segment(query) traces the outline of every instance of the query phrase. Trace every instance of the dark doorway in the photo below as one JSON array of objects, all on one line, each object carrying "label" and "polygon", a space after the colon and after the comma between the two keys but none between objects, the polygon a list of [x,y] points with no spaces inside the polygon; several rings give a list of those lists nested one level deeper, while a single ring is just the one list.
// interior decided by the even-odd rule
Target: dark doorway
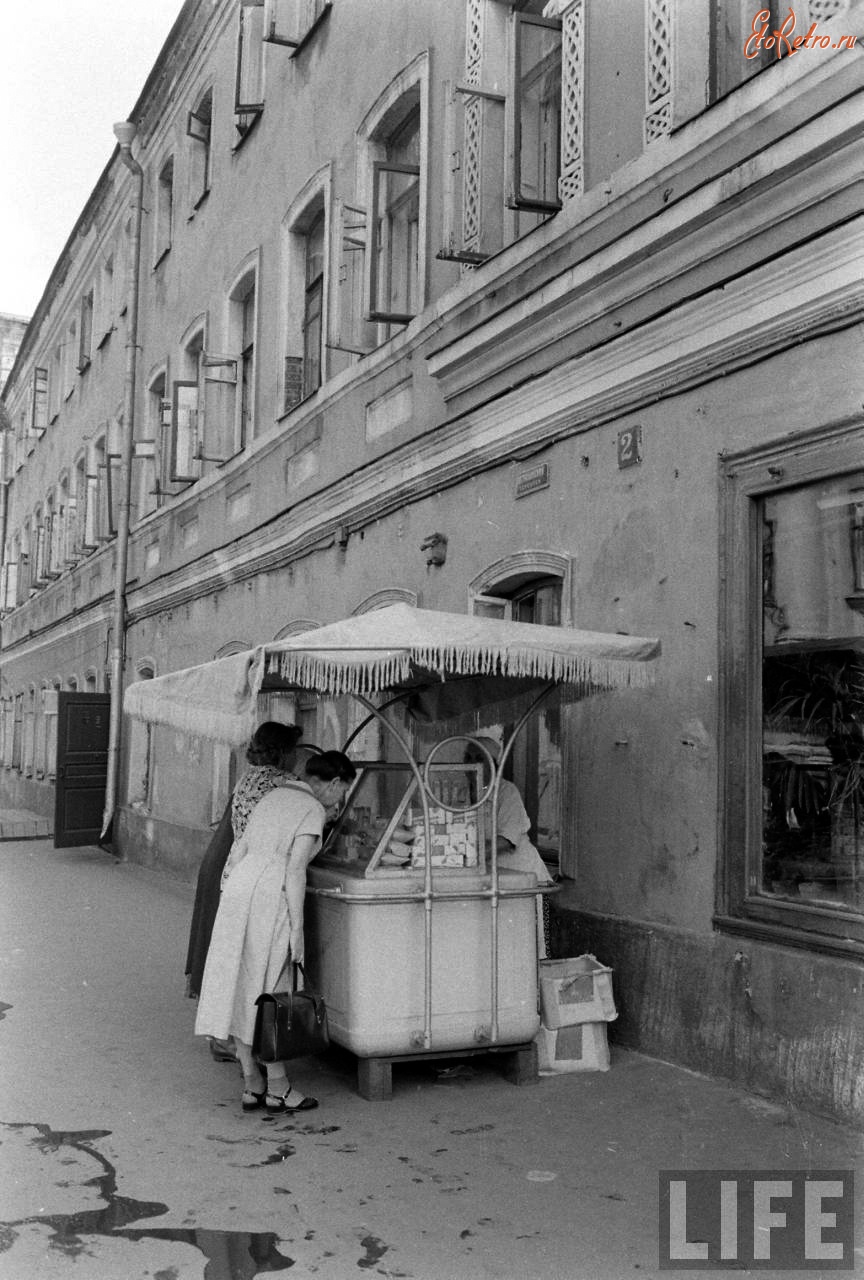
[{"label": "dark doorway", "polygon": [[58,701],[58,714],[54,848],[98,843],[101,834],[105,797],[108,755],[110,694],[101,693],[71,692],[60,691]]}]

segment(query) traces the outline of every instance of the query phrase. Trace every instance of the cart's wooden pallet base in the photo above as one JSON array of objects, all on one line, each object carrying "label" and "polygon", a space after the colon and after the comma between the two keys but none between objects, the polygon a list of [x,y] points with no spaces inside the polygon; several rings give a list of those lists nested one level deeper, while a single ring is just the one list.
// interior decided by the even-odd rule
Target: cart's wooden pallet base
[{"label": "cart's wooden pallet base", "polygon": [[495,1055],[501,1057],[504,1077],[515,1085],[536,1084],[539,1079],[537,1045],[533,1042],[515,1045],[489,1046],[449,1051],[434,1051],[357,1059],[358,1093],[367,1100],[389,1100],[392,1096],[392,1070],[394,1065],[409,1064],[424,1060],[438,1060]]}]

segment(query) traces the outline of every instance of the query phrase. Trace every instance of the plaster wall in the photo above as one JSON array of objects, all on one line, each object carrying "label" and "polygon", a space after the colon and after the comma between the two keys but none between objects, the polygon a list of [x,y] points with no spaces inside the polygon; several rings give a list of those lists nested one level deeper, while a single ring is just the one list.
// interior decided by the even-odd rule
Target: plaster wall
[{"label": "plaster wall", "polygon": [[580,887],[573,887],[552,902],[552,935],[555,955],[595,954],[611,966],[618,1019],[607,1026],[611,1041],[709,1075],[725,1077],[754,1092],[855,1125],[864,1125],[864,1036],[861,1017],[862,971],[855,963],[813,956],[801,951],[717,935],[703,936],[667,926],[646,925],[580,910]]}]

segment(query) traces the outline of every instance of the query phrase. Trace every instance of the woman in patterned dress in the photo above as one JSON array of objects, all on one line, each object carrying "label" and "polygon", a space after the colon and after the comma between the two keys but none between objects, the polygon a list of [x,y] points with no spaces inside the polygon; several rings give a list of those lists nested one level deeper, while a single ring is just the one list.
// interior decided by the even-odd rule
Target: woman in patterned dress
[{"label": "woman in patterned dress", "polygon": [[[199,868],[186,960],[187,994],[190,998],[198,998],[212,930],[219,902],[222,873],[233,842],[242,835],[255,804],[274,787],[282,785],[294,777],[296,746],[302,735],[302,728],[268,721],[258,727],[246,751],[247,769],[239,781]],[[235,1056],[232,1045],[211,1041],[211,1051],[218,1060],[233,1060]]]}]

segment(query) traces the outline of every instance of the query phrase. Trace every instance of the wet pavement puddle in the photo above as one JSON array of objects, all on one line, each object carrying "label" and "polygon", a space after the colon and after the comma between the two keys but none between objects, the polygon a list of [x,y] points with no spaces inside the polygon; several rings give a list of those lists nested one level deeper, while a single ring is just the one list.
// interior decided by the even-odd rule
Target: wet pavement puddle
[{"label": "wet pavement puddle", "polygon": [[[54,1131],[46,1125],[27,1123],[0,1123],[4,1145],[13,1148],[8,1166],[16,1169],[16,1181],[5,1200],[8,1207],[24,1209],[27,1198],[31,1212],[0,1222],[0,1257],[18,1251],[18,1275],[37,1274],[28,1269],[27,1255],[41,1267],[36,1254],[44,1261],[46,1250],[73,1260],[82,1255],[96,1257],[94,1236],[117,1247],[122,1242],[148,1242],[147,1273],[157,1280],[177,1280],[193,1272],[177,1262],[194,1264],[194,1258],[165,1255],[157,1250],[160,1244],[190,1246],[205,1258],[204,1280],[252,1280],[263,1273],[286,1271],[296,1263],[277,1249],[280,1236],[273,1232],[254,1233],[178,1227],[136,1226],[126,1224],[165,1215],[169,1207],[159,1202],[140,1201],[117,1194],[117,1171],[93,1144],[111,1135],[109,1130]],[[37,1213],[32,1212],[34,1193],[42,1202]],[[63,1180],[50,1181],[63,1165]],[[156,1256],[167,1265],[155,1270]],[[284,1158],[278,1154],[266,1163],[273,1163]],[[90,1177],[94,1161],[99,1171]],[[367,1247],[367,1257],[376,1250]]]}]

